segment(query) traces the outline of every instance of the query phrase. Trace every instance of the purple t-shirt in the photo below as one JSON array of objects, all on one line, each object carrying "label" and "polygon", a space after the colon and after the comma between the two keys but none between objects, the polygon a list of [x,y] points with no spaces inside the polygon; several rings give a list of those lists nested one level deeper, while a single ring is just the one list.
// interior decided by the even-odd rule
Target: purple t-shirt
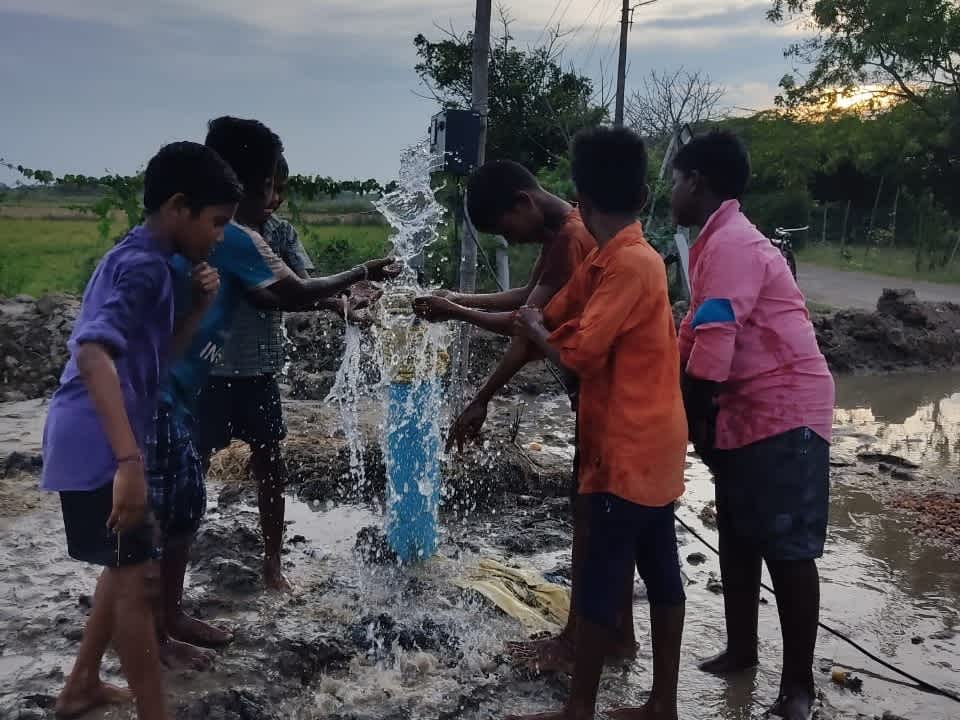
[{"label": "purple t-shirt", "polygon": [[158,387],[166,372],[174,324],[174,305],[171,275],[168,263],[171,252],[165,241],[153,235],[143,226],[138,226],[104,256],[89,281],[69,342],[70,358],[60,378],[60,385],[50,404],[43,434],[43,463],[42,488],[51,491],[87,491],[99,488],[111,481],[116,470],[116,459],[77,367],[76,354],[81,344],[95,341],[110,349],[115,362],[130,423],[141,449],[155,413]]}]

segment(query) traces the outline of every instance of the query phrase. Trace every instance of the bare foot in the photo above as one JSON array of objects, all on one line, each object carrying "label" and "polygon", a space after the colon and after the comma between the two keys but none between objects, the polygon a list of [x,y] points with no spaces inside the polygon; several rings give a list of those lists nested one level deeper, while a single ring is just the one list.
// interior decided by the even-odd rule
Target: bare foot
[{"label": "bare foot", "polygon": [[715,656],[702,661],[698,666],[701,671],[712,674],[721,675],[738,672],[756,667],[758,664],[758,657],[755,649],[751,654],[736,654],[726,650]]},{"label": "bare foot", "polygon": [[[539,674],[554,672],[572,675],[574,660],[573,644],[564,634],[532,641],[508,643],[508,650],[514,663],[525,670]],[[613,649],[607,656],[606,662],[618,662],[634,659],[637,653],[636,643]]]},{"label": "bare foot", "polygon": [[270,590],[285,593],[293,593],[292,585],[283,573],[281,561],[279,558],[266,558],[264,562],[263,577],[265,586]]},{"label": "bare foot", "polygon": [[169,627],[169,633],[171,637],[186,643],[203,647],[214,648],[220,648],[230,643],[233,639],[233,634],[228,631],[191,617],[181,612],[177,619],[172,622]]},{"label": "bare foot", "polygon": [[792,694],[786,695],[781,695],[767,713],[769,715],[785,718],[787,720],[810,720],[813,714],[815,699],[812,693],[808,692],[800,692]]},{"label": "bare foot", "polygon": [[574,659],[573,644],[562,635],[521,643],[512,643],[508,645],[508,650],[514,664],[522,669],[537,674],[557,672],[571,675],[573,671]]},{"label": "bare foot", "polygon": [[675,704],[667,708],[659,707],[649,702],[641,707],[626,707],[604,711],[604,715],[614,720],[677,720],[678,716],[677,709]]},{"label": "bare foot", "polygon": [[55,715],[59,718],[74,718],[84,714],[93,709],[104,706],[130,703],[133,699],[132,693],[127,689],[104,683],[98,679],[95,685],[90,687],[73,689],[68,685],[60,694],[55,705]]},{"label": "bare foot", "polygon": [[557,711],[523,715],[507,715],[504,720],[591,720],[595,716],[592,712],[588,714],[576,713],[571,710],[566,709]]},{"label": "bare foot", "polygon": [[212,651],[170,638],[161,641],[159,647],[160,660],[164,667],[173,670],[185,670],[206,671],[212,667],[215,655]]}]

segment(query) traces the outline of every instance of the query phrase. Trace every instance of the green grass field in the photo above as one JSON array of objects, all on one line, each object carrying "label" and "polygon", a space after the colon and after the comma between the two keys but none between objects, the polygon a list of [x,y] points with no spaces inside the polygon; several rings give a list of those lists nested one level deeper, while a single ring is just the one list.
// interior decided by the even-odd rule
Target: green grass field
[{"label": "green grass field", "polygon": [[[0,296],[23,294],[39,296],[49,292],[81,292],[97,261],[112,243],[100,240],[95,222],[82,220],[64,220],[0,218]],[[384,255],[389,247],[389,228],[384,226],[312,225],[302,239],[320,271],[326,273],[337,272],[354,266],[363,260]],[[112,232],[119,233],[123,226],[116,222]]]},{"label": "green grass field", "polygon": [[847,246],[845,256],[839,246],[818,243],[809,245],[797,252],[799,265],[810,264],[845,270],[859,271],[912,280],[953,284],[960,284],[960,257],[956,258],[952,265],[930,269],[928,259],[924,257],[919,272],[916,268],[916,254],[913,248],[872,248],[868,250],[862,246]]}]

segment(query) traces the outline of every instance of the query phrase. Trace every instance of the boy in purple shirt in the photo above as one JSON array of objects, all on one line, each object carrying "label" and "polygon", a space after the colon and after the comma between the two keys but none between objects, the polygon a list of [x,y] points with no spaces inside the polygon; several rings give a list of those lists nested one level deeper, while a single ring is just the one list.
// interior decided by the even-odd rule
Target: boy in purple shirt
[{"label": "boy in purple shirt", "polygon": [[[69,343],[70,357],[50,406],[44,430],[42,488],[60,493],[69,554],[76,559],[103,567],[76,663],[55,705],[57,715],[73,717],[101,705],[127,701],[133,697],[140,720],[167,719],[147,576],[155,548],[153,523],[146,510],[147,488],[142,454],[155,410],[158,389],[174,344],[173,285],[167,259],[176,252],[194,262],[195,312],[183,322],[182,329],[189,332],[216,294],[219,276],[204,261],[233,215],[242,190],[235,173],[214,151],[196,143],[180,142],[162,148],[147,166],[144,185],[145,223],[131,230],[101,261],[89,281]],[[130,691],[105,684],[98,677],[102,657],[108,645],[116,647]]]}]

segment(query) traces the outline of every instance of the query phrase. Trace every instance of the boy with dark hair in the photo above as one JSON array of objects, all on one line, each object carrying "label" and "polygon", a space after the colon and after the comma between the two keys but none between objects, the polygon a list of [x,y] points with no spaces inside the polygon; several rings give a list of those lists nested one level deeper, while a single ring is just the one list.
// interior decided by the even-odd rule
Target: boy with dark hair
[{"label": "boy with dark hair", "polygon": [[727,633],[727,650],[699,666],[706,672],[724,674],[757,665],[757,623],[762,560],[767,564],[775,588],[784,646],[780,696],[772,712],[792,720],[809,717],[815,696],[812,669],[819,612],[819,579],[815,560],[823,554],[829,506],[829,446],[832,429],[834,382],[818,345],[803,297],[783,256],[741,212],[739,202],[750,174],[749,155],[738,137],[722,131],[694,138],[674,159],[673,213],[678,225],[702,228],[690,254],[691,306],[681,326],[679,347],[684,371],[684,390],[692,441],[714,474]]},{"label": "boy with dark hair", "polygon": [[580,133],[573,143],[572,170],[583,219],[598,245],[541,314],[539,308],[521,307],[515,320],[517,332],[527,337],[544,355],[580,378],[578,425],[580,448],[578,503],[589,519],[578,598],[571,694],[563,711],[528,717],[543,720],[584,720],[594,717],[597,691],[605,658],[618,644],[624,596],[632,587],[635,566],[645,582],[650,609],[654,668],[651,694],[646,706],[612,711],[612,718],[677,720],[676,697],[685,602],[673,516],[674,503],[682,494],[688,429],[679,386],[679,360],[663,261],[645,240],[636,216],[647,201],[647,155],[642,139],[627,129],[598,128]]},{"label": "boy with dark hair", "polygon": [[[467,189],[467,212],[478,231],[504,236],[510,244],[541,244],[541,250],[526,286],[489,294],[446,293],[416,299],[414,309],[419,316],[432,321],[460,320],[497,333],[509,335],[513,333],[513,312],[522,305],[543,308],[564,285],[596,244],[583,222],[579,210],[560,198],[544,190],[531,172],[517,162],[499,160],[486,163],[470,177]],[[535,354],[526,338],[516,336],[494,371],[453,424],[448,439],[448,451],[455,443],[461,451],[464,441],[478,436],[486,419],[489,402]],[[572,665],[572,646],[576,616],[575,596],[567,624],[559,636],[510,645],[514,661],[541,672],[560,671],[569,672]],[[636,653],[631,611],[622,616],[620,657]],[[585,518],[577,518],[575,508],[574,567],[574,587],[578,582],[580,536],[585,530]],[[576,403],[575,381],[567,378],[572,405]]]},{"label": "boy with dark hair", "polygon": [[[235,438],[245,442],[251,449],[250,467],[258,488],[258,504],[264,544],[263,578],[266,586],[272,590],[288,591],[292,588],[283,573],[281,557],[285,509],[284,491],[286,472],[281,446],[286,431],[277,376],[286,364],[286,344],[282,312],[258,309],[246,300],[240,300],[235,313],[231,333],[219,365],[213,370],[199,401],[200,415],[198,424],[201,457],[206,462],[210,455],[226,447]],[[278,160],[273,197],[257,227],[273,252],[300,278],[307,279],[314,267],[292,224],[277,216],[276,212],[286,200],[289,168],[282,154]],[[356,313],[359,303],[348,300],[331,299],[319,305],[344,316],[345,308],[349,319],[356,321],[363,320]]]},{"label": "boy with dark hair", "polygon": [[173,350],[174,308],[168,257],[177,252],[198,264],[193,274],[195,309],[184,325],[192,326],[217,292],[218,276],[204,262],[233,214],[242,189],[234,173],[214,151],[196,143],[180,142],[163,147],[147,165],[144,181],[145,222],[132,230],[103,257],[87,285],[69,343],[70,357],[50,405],[44,429],[42,488],[60,493],[69,554],[77,560],[103,566],[76,662],[54,709],[58,716],[74,717],[102,705],[129,701],[131,692],[101,682],[99,670],[104,651],[112,643],[118,654],[141,720],[167,719],[147,577],[155,549],[152,519],[145,511],[147,493],[142,452],[155,409],[158,384]]},{"label": "boy with dark hair", "polygon": [[[512,312],[525,304],[542,308],[566,282],[574,270],[594,247],[595,243],[583,223],[579,210],[560,198],[544,190],[533,175],[521,165],[511,161],[499,160],[486,163],[471,176],[467,189],[467,210],[478,231],[502,235],[510,244],[541,244],[541,250],[526,286],[487,294],[462,294],[445,291],[416,299],[414,309],[419,316],[430,321],[462,320],[496,333],[509,335],[512,331]],[[489,400],[527,363],[529,346],[523,338],[516,338],[494,372],[454,424],[449,438],[461,447],[465,439],[476,437],[485,421]]]},{"label": "boy with dark hair", "polygon": [[[236,171],[245,189],[233,221],[226,227],[223,239],[210,256],[210,264],[220,272],[221,284],[216,298],[206,313],[186,354],[171,370],[161,390],[154,441],[148,446],[150,502],[159,522],[163,540],[162,577],[163,606],[157,623],[162,657],[167,664],[204,668],[212,657],[194,646],[220,647],[232,639],[227,632],[184,614],[182,607],[183,584],[192,541],[206,507],[205,458],[200,455],[196,421],[198,396],[226,343],[236,309],[244,298],[264,310],[306,311],[325,307],[325,301],[362,279],[381,280],[396,274],[392,259],[372,260],[354,269],[330,277],[305,280],[297,276],[271,250],[254,227],[261,225],[274,195],[274,179],[283,144],[263,123],[223,116],[210,122],[206,144],[217,151]],[[187,258],[174,257],[171,262],[179,316],[191,311],[192,305],[185,290],[191,267]]]}]

